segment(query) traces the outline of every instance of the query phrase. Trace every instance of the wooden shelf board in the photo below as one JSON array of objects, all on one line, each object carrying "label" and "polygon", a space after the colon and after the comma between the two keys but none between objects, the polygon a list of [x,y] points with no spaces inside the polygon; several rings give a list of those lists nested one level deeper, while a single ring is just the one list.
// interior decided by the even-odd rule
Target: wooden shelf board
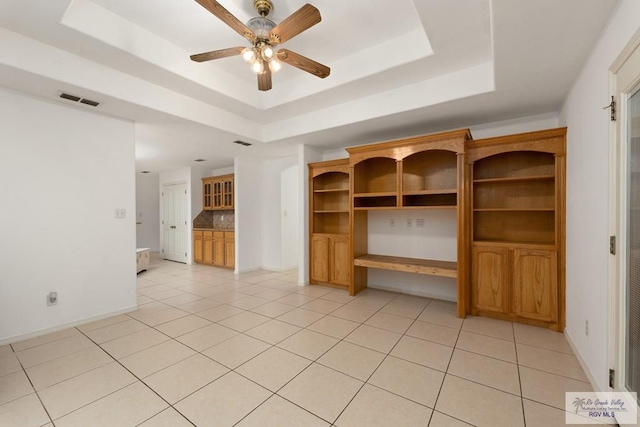
[{"label": "wooden shelf board", "polygon": [[314,193],[337,193],[344,192],[348,193],[349,191],[349,189],[347,188],[345,189],[320,189],[314,190]]},{"label": "wooden shelf board", "polygon": [[458,193],[457,189],[453,188],[455,189],[437,189],[427,190],[407,191],[403,191],[402,195],[404,196],[423,195],[433,195],[452,194],[456,194]]},{"label": "wooden shelf board", "polygon": [[336,213],[349,213],[349,210],[317,210],[312,212],[315,214],[319,214]]},{"label": "wooden shelf board", "polygon": [[443,205],[429,206],[422,205],[418,206],[403,206],[396,209],[413,210],[455,210],[457,209],[457,205]]},{"label": "wooden shelf board", "polygon": [[388,197],[392,196],[395,197],[397,196],[397,192],[393,191],[394,192],[388,192],[368,193],[356,193],[352,196],[355,198],[359,198],[358,197],[362,198],[379,197]]},{"label": "wooden shelf board", "polygon": [[532,249],[555,250],[557,246],[552,242],[543,242],[521,241],[490,240],[475,240],[471,243],[475,246],[491,246],[510,247],[519,246],[526,247]]},{"label": "wooden shelf board", "polygon": [[493,183],[517,182],[536,181],[555,180],[555,175],[540,175],[538,176],[533,176],[511,177],[503,177],[495,178],[479,179],[473,180],[474,184]]},{"label": "wooden shelf board", "polygon": [[483,208],[479,209],[474,209],[474,212],[553,212],[556,210],[553,208]]},{"label": "wooden shelf board", "polygon": [[396,206],[380,206],[378,207],[354,207],[353,210],[355,211],[359,211],[378,210],[393,210],[400,209]]},{"label": "wooden shelf board", "polygon": [[453,278],[457,278],[457,263],[446,261],[389,256],[381,255],[368,254],[355,258],[354,262],[354,266],[383,269],[397,271],[408,272],[420,274],[440,276]]}]

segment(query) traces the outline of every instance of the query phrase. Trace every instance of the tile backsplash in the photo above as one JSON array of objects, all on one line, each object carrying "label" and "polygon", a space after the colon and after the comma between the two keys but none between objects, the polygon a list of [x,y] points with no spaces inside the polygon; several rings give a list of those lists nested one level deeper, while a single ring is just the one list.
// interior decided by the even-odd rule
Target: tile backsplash
[{"label": "tile backsplash", "polygon": [[224,230],[233,231],[235,223],[234,210],[218,210],[214,211],[210,210],[203,210],[193,221],[193,228],[209,228],[219,230]]}]

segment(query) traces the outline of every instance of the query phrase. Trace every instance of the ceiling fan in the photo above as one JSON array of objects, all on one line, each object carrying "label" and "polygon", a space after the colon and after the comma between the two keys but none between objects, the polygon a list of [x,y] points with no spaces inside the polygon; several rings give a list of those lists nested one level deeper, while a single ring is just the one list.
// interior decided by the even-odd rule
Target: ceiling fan
[{"label": "ceiling fan", "polygon": [[235,47],[192,55],[192,61],[201,62],[233,56],[242,55],[243,59],[251,64],[251,69],[258,74],[258,89],[265,92],[272,88],[272,72],[278,71],[281,67],[281,62],[285,63],[321,78],[326,78],[330,73],[330,68],[326,66],[287,49],[281,49],[275,52],[274,47],[287,41],[313,26],[321,21],[320,11],[312,5],[306,4],[284,20],[278,24],[267,18],[273,7],[272,0],[254,0],[254,7],[260,16],[253,18],[245,25],[215,0],[195,0],[202,6],[242,36],[252,43],[251,47]]}]

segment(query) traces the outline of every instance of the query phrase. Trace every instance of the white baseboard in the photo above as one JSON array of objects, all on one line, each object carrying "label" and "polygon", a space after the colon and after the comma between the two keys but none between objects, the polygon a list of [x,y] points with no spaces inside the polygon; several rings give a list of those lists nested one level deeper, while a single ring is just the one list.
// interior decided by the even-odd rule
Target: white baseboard
[{"label": "white baseboard", "polygon": [[0,346],[17,342],[56,332],[73,327],[78,326],[96,321],[137,310],[138,306],[136,304],[135,306],[117,311],[79,320],[72,322],[54,326],[49,328],[41,329],[36,331],[0,339]]},{"label": "white baseboard", "polygon": [[580,353],[577,348],[571,336],[565,327],[564,334],[574,354],[583,370],[589,381],[594,391],[599,392],[607,392],[611,390],[602,390],[598,385],[591,371]]}]

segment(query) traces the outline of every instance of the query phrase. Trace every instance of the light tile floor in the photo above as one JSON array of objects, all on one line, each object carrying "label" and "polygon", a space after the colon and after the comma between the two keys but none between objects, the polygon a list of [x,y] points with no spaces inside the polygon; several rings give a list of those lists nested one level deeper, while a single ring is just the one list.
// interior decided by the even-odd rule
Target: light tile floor
[{"label": "light tile floor", "polygon": [[6,346],[0,346],[0,427],[57,426],[107,427],[130,426],[156,427],[207,426],[430,426],[551,427],[564,425],[564,391],[588,391],[592,389],[563,335],[548,330],[479,317],[455,318],[455,304],[369,288],[353,299],[345,291],[319,286],[297,286],[297,273],[251,272],[235,276],[230,270],[180,264],[154,259],[149,270],[138,276],[139,310]]}]

